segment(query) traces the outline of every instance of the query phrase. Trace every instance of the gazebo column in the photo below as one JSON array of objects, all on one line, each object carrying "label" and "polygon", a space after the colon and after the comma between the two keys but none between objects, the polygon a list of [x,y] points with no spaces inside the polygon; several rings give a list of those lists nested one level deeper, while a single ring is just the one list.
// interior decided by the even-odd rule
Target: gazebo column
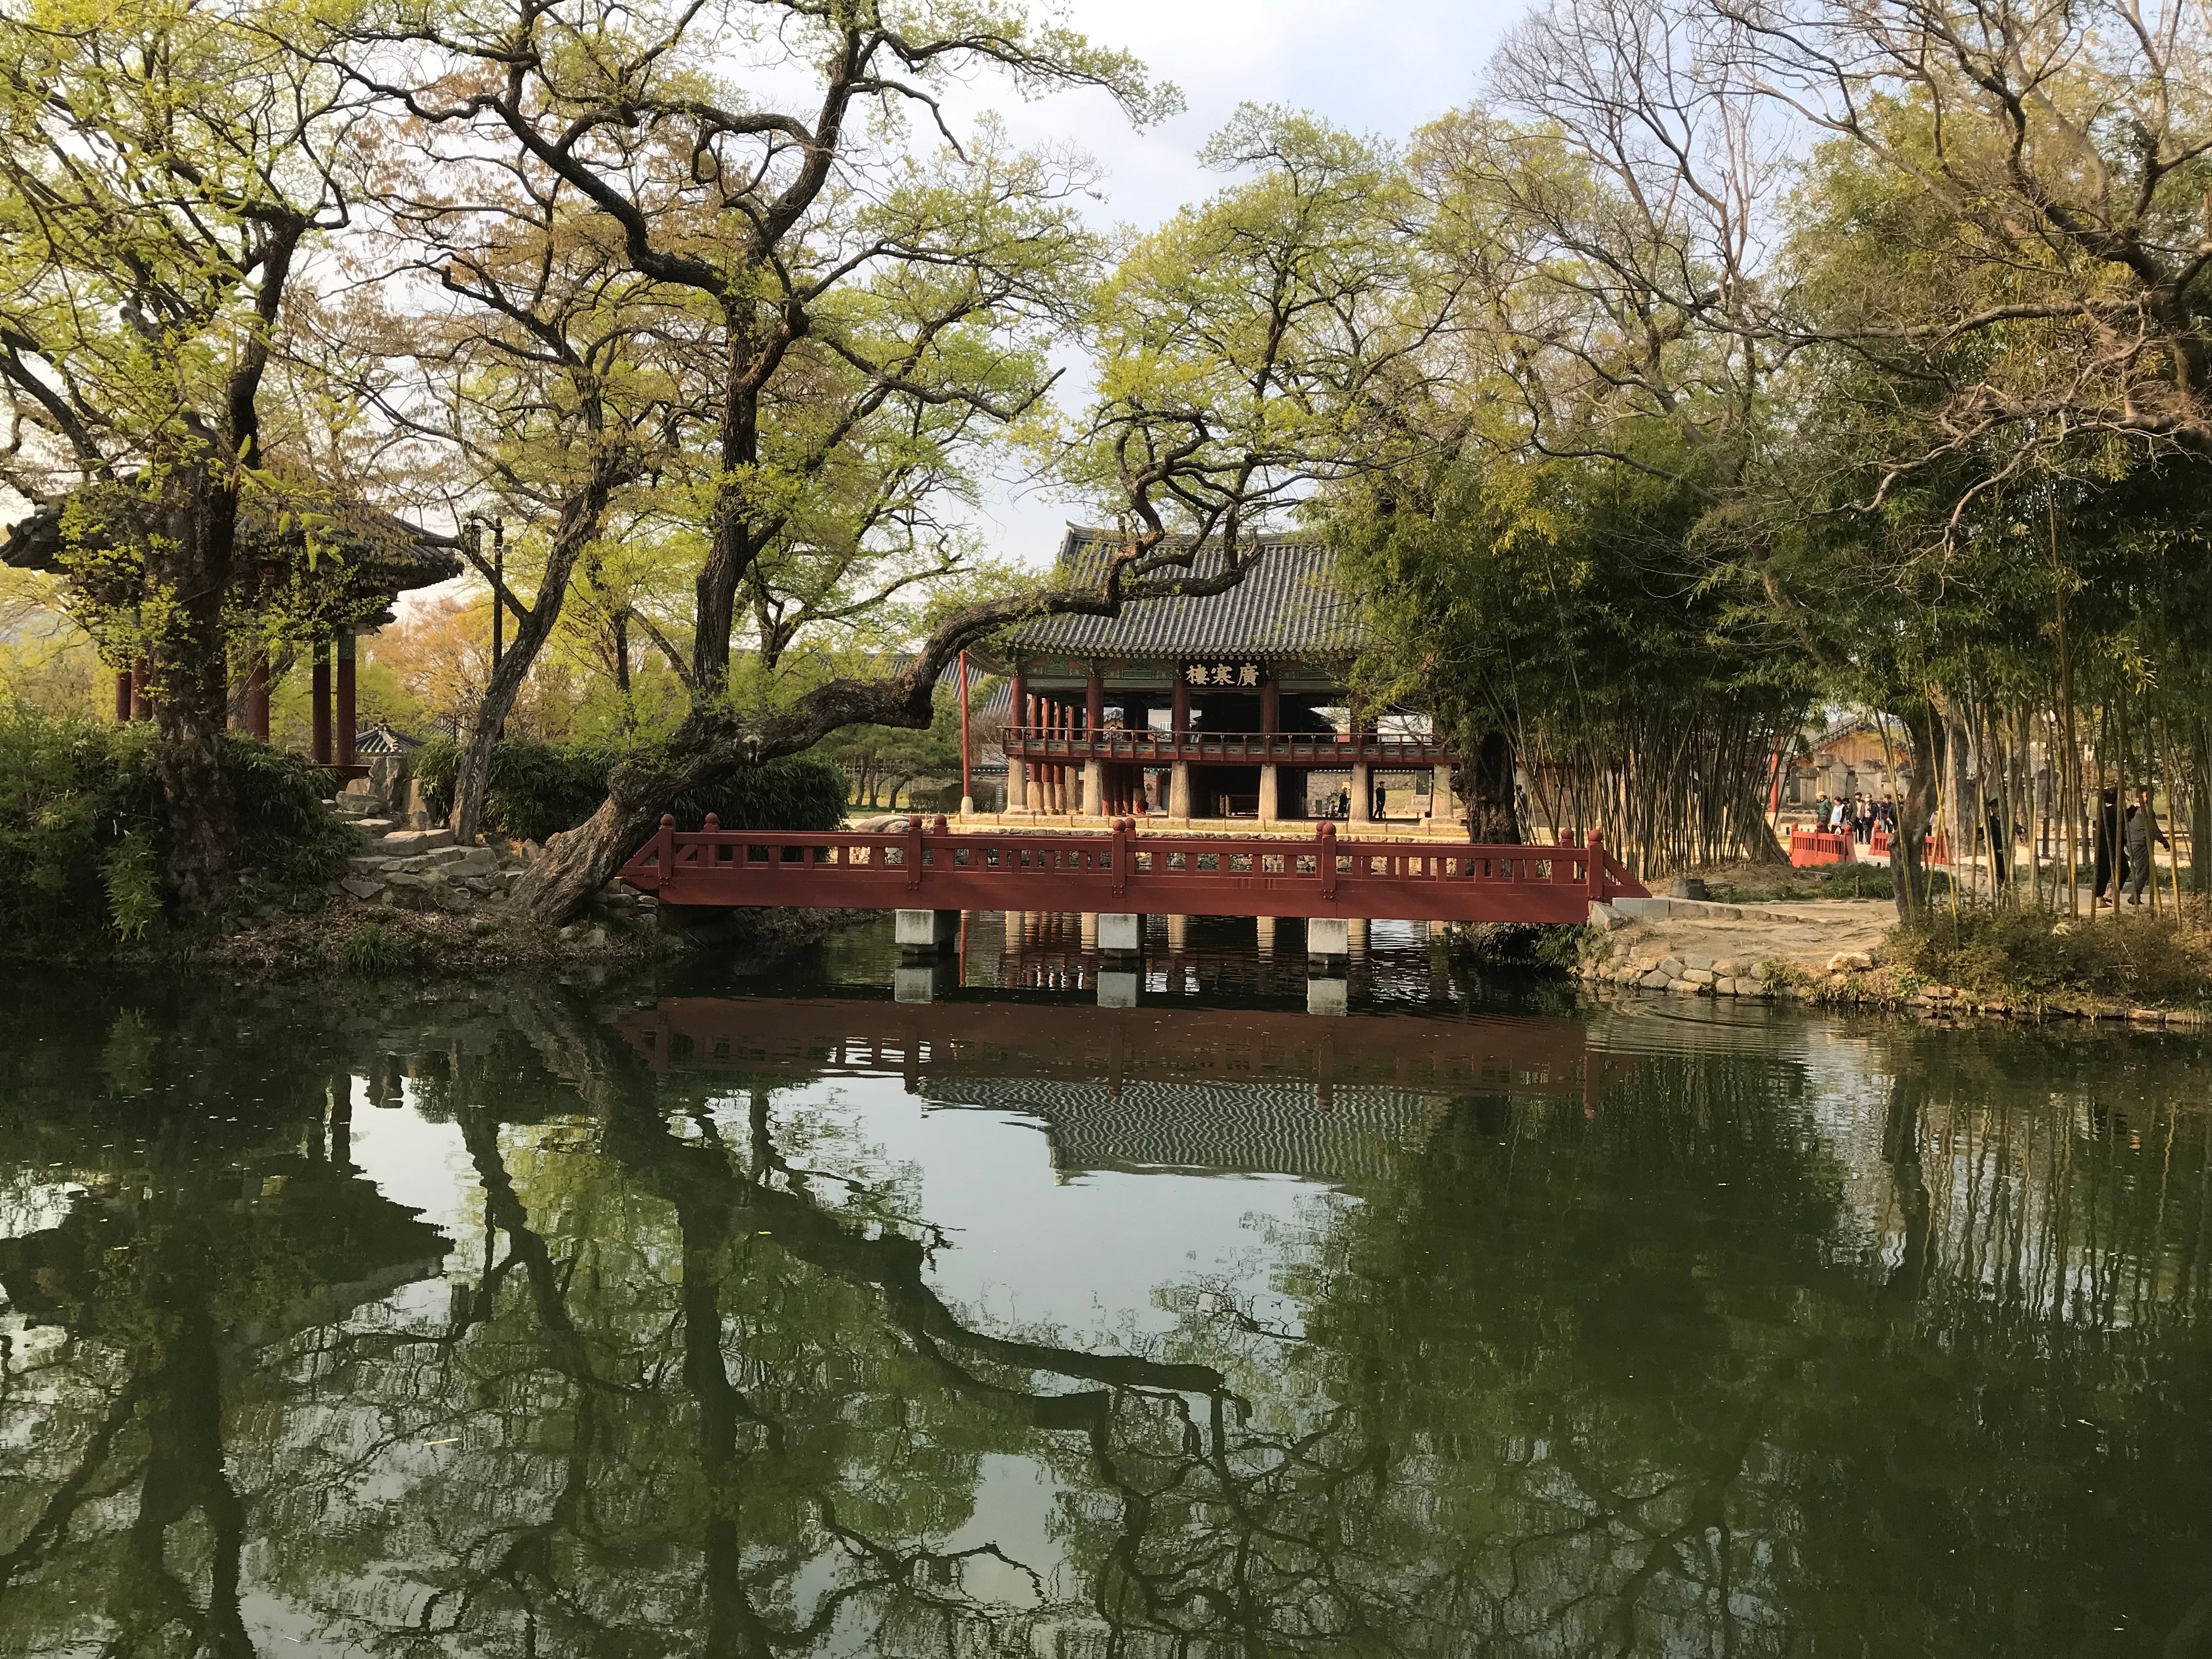
[{"label": "gazebo column", "polygon": [[1372,822],[1371,769],[1364,754],[1372,726],[1364,712],[1355,708],[1349,715],[1354,758],[1351,766],[1349,821],[1357,824]]},{"label": "gazebo column", "polygon": [[1012,667],[1007,720],[1008,784],[1005,805],[1009,810],[1020,811],[1030,807],[1029,782],[1031,769],[1027,762],[1015,757],[1012,751],[1024,742],[1029,718],[1025,671],[1018,659]]},{"label": "gazebo column", "polygon": [[1189,763],[1180,755],[1189,730],[1189,707],[1188,684],[1179,672],[1175,679],[1171,703],[1171,735],[1176,757],[1170,765],[1168,806],[1170,818],[1187,824],[1191,816],[1191,783]]},{"label": "gazebo column", "polygon": [[[1083,733],[1085,739],[1095,747],[1104,728],[1104,690],[1101,669],[1095,662],[1089,669],[1086,681]],[[1102,817],[1107,812],[1103,797],[1103,763],[1095,752],[1084,763],[1080,809],[1087,816]]]},{"label": "gazebo column", "polygon": [[[1279,817],[1279,777],[1278,765],[1270,758],[1264,761],[1260,769],[1257,817],[1262,828],[1273,824]],[[1273,672],[1268,672],[1261,690],[1261,734],[1269,740],[1279,732],[1279,681]],[[1265,745],[1272,752],[1272,740]]]},{"label": "gazebo column", "polygon": [[132,718],[133,676],[131,670],[126,668],[116,670],[114,689],[114,719],[119,723],[128,723]]},{"label": "gazebo column", "polygon": [[136,660],[130,673],[131,696],[131,720],[141,721],[150,720],[153,714],[147,688],[149,671],[147,659],[142,656]]},{"label": "gazebo column", "polygon": [[335,760],[339,766],[350,767],[356,763],[356,639],[350,630],[340,633],[332,643],[336,659]]},{"label": "gazebo column", "polygon": [[270,664],[267,651],[264,649],[255,652],[249,665],[246,696],[246,729],[251,735],[264,742],[268,740],[270,726]]},{"label": "gazebo column", "polygon": [[311,761],[320,767],[331,764],[331,679],[328,642],[318,638],[311,643]]},{"label": "gazebo column", "polygon": [[[1013,776],[1018,788],[1014,805],[1033,813],[1042,809],[1042,768],[1034,761],[1024,761]],[[1034,741],[1038,715],[1038,699],[1032,694],[1025,694],[1011,706],[1012,715],[1024,734],[1024,742]]]}]

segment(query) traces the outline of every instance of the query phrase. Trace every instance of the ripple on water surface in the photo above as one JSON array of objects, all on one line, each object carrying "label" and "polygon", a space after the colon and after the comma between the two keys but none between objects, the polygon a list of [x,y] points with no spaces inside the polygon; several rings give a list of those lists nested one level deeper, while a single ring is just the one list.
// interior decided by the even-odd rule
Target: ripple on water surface
[{"label": "ripple on water surface", "polygon": [[1571,1655],[2187,1654],[2212,1651],[2212,1180],[2205,1048],[2194,1037],[1927,1028],[1661,1003],[1580,1013],[1558,985],[1474,967],[1419,928],[1377,922],[1354,945],[1341,1017],[1309,1015],[1299,925],[1153,919],[1132,1006],[1106,1006],[1081,918],[974,916],[915,1001],[884,927],[770,963],[695,963],[635,981],[272,989],[52,976],[6,988],[16,1015],[0,1040],[0,1654]]}]

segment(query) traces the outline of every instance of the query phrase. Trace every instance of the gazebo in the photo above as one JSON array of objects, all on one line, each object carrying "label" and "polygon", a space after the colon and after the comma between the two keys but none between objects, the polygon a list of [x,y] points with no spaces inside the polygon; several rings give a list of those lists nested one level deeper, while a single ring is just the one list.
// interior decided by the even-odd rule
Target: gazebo
[{"label": "gazebo", "polygon": [[[322,598],[319,608],[329,619],[311,641],[311,760],[343,780],[365,775],[356,753],[356,639],[388,624],[398,593],[450,580],[463,569],[455,541],[358,503],[343,508],[315,532],[319,548],[345,573],[343,590]],[[241,506],[237,558],[240,569],[257,573],[273,604],[303,564],[308,532],[257,499]],[[0,562],[13,568],[57,574],[64,573],[65,498],[43,503],[9,529],[0,545]],[[264,741],[269,737],[270,659],[263,650],[251,657],[234,702],[234,723]],[[119,722],[151,718],[143,662],[115,674],[113,716]]]},{"label": "gazebo", "polygon": [[[1008,684],[1005,729],[1009,814],[1103,817],[1158,813],[1177,823],[1241,818],[1264,827],[1340,815],[1356,824],[1373,821],[1378,782],[1393,775],[1427,794],[1432,822],[1451,819],[1456,750],[1417,709],[1359,708],[1349,686],[1352,667],[1366,640],[1357,605],[1340,586],[1335,553],[1315,539],[1265,538],[1241,584],[1217,596],[1131,600],[1115,617],[1074,615],[1044,617],[1017,629],[1002,653]],[[1069,586],[1093,584],[1103,575],[1112,533],[1071,526],[1058,555],[1056,575]],[[1218,572],[1222,554],[1208,549],[1197,555],[1195,574]]]}]

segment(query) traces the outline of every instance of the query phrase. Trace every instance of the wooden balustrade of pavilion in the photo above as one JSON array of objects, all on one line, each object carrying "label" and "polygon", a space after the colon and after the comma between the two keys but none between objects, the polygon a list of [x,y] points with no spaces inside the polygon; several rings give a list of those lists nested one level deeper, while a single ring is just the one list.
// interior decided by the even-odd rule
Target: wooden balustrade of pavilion
[{"label": "wooden balustrade of pavilion", "polygon": [[[343,574],[343,591],[323,596],[321,610],[334,620],[307,639],[310,684],[310,759],[342,781],[367,775],[356,755],[356,641],[390,623],[398,595],[459,575],[462,565],[453,538],[427,531],[377,510],[356,504],[332,515],[317,529],[317,564],[326,557]],[[240,568],[258,572],[275,609],[307,562],[307,532],[295,521],[283,521],[258,502],[241,508],[237,558]],[[0,544],[0,564],[58,574],[64,569],[63,499],[44,503],[11,527]],[[232,724],[264,741],[270,737],[270,658],[265,648],[249,656],[232,698]],[[114,672],[113,716],[119,722],[152,719],[145,660]]]},{"label": "wooden balustrade of pavilion", "polygon": [[[1117,617],[1052,616],[1021,626],[991,664],[1007,679],[982,718],[987,727],[1002,724],[1008,778],[1005,821],[1161,817],[1179,826],[1236,821],[1243,827],[1304,826],[1332,816],[1361,827],[1376,820],[1375,780],[1389,773],[1427,781],[1428,811],[1419,815],[1437,830],[1462,834],[1454,787],[1459,754],[1417,709],[1359,708],[1349,686],[1352,668],[1365,641],[1358,605],[1340,585],[1334,552],[1316,541],[1268,537],[1241,584],[1216,596],[1131,600]],[[1103,573],[1111,533],[1070,526],[1057,558],[1057,574],[1069,586],[1095,584]],[[1222,568],[1218,550],[1201,550],[1194,574],[1209,575]]]}]

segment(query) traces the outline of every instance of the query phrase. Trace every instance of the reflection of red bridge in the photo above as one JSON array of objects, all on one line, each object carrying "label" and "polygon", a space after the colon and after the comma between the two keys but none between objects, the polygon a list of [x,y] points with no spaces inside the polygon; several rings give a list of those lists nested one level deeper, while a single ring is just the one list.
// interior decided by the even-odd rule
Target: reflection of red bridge
[{"label": "reflection of red bridge", "polygon": [[1589,1049],[1581,1023],[1543,1018],[1444,1019],[1397,1015],[1354,1021],[1316,1021],[1303,1013],[1261,1010],[1121,1009],[988,1002],[905,1005],[878,1001],[668,997],[621,1020],[618,1029],[658,1072],[721,1072],[804,1078],[897,1074],[916,1092],[924,1082],[967,1077],[1050,1079],[1120,1087],[1127,1081],[1233,1084],[1301,1082],[1316,1086],[1324,1108],[1333,1089],[1372,1085],[1432,1095],[1531,1094],[1592,1101],[1635,1060]]},{"label": "reflection of red bridge", "polygon": [[657,834],[623,868],[622,879],[672,905],[1119,913],[1581,924],[1591,902],[1647,895],[1592,833],[1587,846],[1441,845],[1432,841],[1340,838],[1326,822],[1312,840],[1139,835],[1126,818],[1109,835],[1060,835],[993,830],[947,834],[941,817],[926,832],[918,818],[906,833],[723,831],[711,816],[700,833],[679,832],[665,816]]}]

